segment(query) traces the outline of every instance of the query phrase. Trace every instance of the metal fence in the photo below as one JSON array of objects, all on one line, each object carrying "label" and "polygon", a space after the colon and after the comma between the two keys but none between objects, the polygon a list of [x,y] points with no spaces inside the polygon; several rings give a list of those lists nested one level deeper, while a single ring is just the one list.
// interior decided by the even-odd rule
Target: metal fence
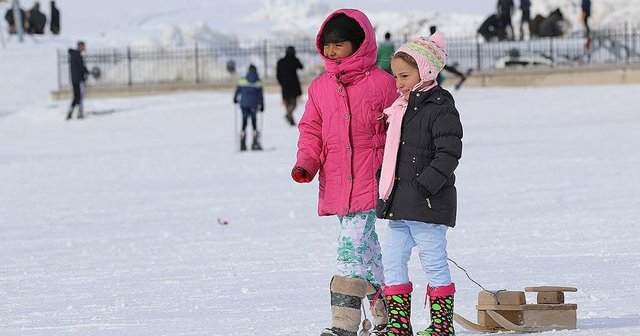
[{"label": "metal fence", "polygon": [[[323,72],[323,61],[317,54],[313,38],[292,40],[267,40],[210,45],[195,45],[188,47],[156,48],[136,48],[132,47],[96,50],[90,50],[84,55],[88,69],[100,69],[100,77],[89,79],[89,84],[95,87],[152,85],[161,84],[191,84],[212,83],[233,85],[239,76],[244,75],[249,64],[256,65],[263,79],[275,78],[276,61],[283,57],[287,46],[295,46],[298,57],[305,66],[300,75],[311,79]],[[486,42],[474,37],[450,37],[448,43],[449,63],[456,65],[461,70],[471,69],[482,70],[505,67],[527,63],[550,67],[561,65],[623,64],[640,62],[640,26],[626,24],[592,31],[590,48],[586,48],[584,37],[580,35],[552,38],[544,38],[521,41]],[[69,88],[69,74],[68,55],[66,51],[58,51],[58,75],[59,89]],[[397,47],[405,41],[396,40]],[[232,63],[235,70],[229,69]]]},{"label": "metal fence", "polygon": [[483,70],[516,66],[569,66],[636,63],[640,62],[640,26],[625,24],[592,31],[588,46],[587,39],[580,33],[574,33],[568,36],[543,38],[537,38],[526,41],[512,41],[486,42],[473,37],[450,38],[448,43],[449,59],[450,64],[458,64],[459,69],[466,69]]},{"label": "metal fence", "polygon": [[[89,70],[99,69],[100,74],[99,78],[89,77],[89,84],[95,87],[102,86],[131,86],[165,84],[188,84],[236,82],[239,77],[245,74],[250,64],[256,65],[262,78],[275,78],[277,60],[284,57],[287,46],[294,46],[298,57],[305,67],[301,72],[301,76],[316,76],[323,70],[322,60],[318,57],[314,41],[299,39],[294,41],[272,41],[264,40],[251,43],[231,43],[215,45],[195,45],[187,47],[153,48],[140,48],[132,47],[88,50],[84,55],[86,65]],[[60,89],[70,86],[69,72],[68,51],[58,50],[58,83]]]}]

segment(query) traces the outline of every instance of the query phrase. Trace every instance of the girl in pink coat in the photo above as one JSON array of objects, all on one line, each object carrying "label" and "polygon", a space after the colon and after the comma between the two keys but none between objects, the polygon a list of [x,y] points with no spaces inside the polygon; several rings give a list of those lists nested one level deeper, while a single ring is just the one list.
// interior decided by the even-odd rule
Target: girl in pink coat
[{"label": "girl in pink coat", "polygon": [[323,24],[316,38],[317,50],[325,62],[325,73],[314,80],[309,87],[306,108],[300,122],[297,161],[292,171],[292,178],[299,183],[308,183],[319,173],[319,197],[318,212],[320,216],[337,215],[341,228],[338,240],[338,251],[336,275],[332,277],[330,287],[331,293],[332,327],[324,330],[322,336],[355,336],[359,328],[362,302],[365,296],[369,296],[376,328],[382,329],[388,320],[383,300],[377,300],[377,293],[384,280],[381,259],[380,246],[375,229],[375,209],[378,196],[378,184],[376,176],[381,166],[386,136],[385,122],[382,113],[398,96],[394,80],[389,74],[375,66],[377,55],[377,47],[374,30],[368,18],[360,11],[353,9],[340,9],[329,15]]}]

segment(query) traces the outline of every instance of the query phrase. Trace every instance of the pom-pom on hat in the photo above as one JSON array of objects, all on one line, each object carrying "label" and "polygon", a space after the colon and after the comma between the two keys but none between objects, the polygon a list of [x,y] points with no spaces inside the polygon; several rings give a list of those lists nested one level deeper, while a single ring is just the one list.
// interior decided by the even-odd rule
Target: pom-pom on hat
[{"label": "pom-pom on hat", "polygon": [[322,43],[337,43],[349,41],[353,44],[353,50],[356,51],[363,42],[365,38],[365,32],[356,20],[344,14],[340,13],[331,18],[325,25],[322,34]]},{"label": "pom-pom on hat", "polygon": [[438,74],[444,67],[448,58],[448,54],[446,51],[447,42],[443,33],[437,31],[428,38],[422,37],[408,42],[402,45],[395,53],[403,52],[413,57],[418,65],[420,79],[424,82],[435,80]]}]

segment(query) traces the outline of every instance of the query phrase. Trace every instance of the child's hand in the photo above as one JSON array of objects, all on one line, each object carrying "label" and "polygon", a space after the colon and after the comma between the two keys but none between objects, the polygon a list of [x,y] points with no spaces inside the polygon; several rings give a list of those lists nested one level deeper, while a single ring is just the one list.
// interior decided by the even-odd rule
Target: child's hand
[{"label": "child's hand", "polygon": [[294,181],[298,183],[308,183],[312,181],[312,177],[310,173],[308,171],[301,167],[294,167],[291,173],[291,175]]}]

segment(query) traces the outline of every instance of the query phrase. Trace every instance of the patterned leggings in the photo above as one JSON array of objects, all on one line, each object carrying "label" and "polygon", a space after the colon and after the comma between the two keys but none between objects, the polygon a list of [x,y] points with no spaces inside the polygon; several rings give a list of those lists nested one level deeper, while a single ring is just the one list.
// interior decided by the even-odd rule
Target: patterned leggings
[{"label": "patterned leggings", "polygon": [[375,229],[376,216],[374,210],[351,213],[344,216],[338,216],[341,226],[340,234],[338,240],[337,275],[353,278],[368,280],[377,287],[381,286],[384,281],[381,249]]}]

